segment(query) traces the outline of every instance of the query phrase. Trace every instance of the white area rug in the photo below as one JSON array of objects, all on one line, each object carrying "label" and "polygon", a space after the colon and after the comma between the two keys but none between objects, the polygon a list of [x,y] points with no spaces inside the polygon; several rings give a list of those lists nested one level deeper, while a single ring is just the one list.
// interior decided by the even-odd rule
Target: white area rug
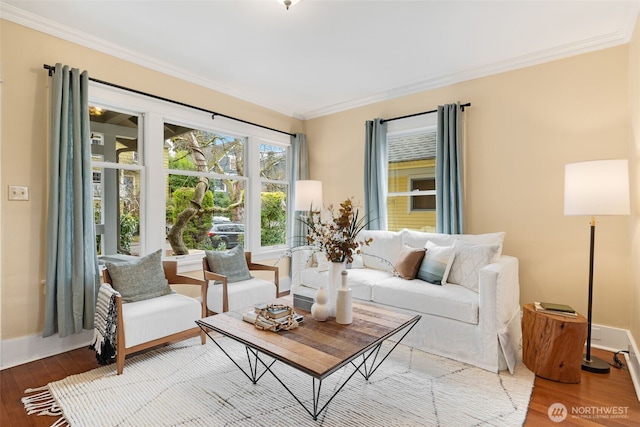
[{"label": "white area rug", "polygon": [[[44,394],[51,394],[63,415],[59,425],[90,427],[125,426],[382,426],[518,426],[524,423],[535,377],[521,362],[513,375],[505,372],[497,374],[400,345],[372,376],[368,382],[357,372],[315,421],[269,372],[255,385],[212,343],[202,346],[197,338],[156,350],[127,360],[123,375],[117,376],[115,365],[106,366],[49,384]],[[313,394],[311,377],[283,364],[276,363],[272,368],[307,406]],[[322,381],[321,405],[355,368],[349,366]],[[245,348],[227,338],[219,338],[218,342],[244,366],[246,362]]]}]

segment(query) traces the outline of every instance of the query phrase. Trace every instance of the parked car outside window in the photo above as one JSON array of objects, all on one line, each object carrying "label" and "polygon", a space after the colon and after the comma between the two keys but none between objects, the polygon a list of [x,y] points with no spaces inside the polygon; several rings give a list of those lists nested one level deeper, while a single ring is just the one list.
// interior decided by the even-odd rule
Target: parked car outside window
[{"label": "parked car outside window", "polygon": [[214,216],[213,219],[213,224],[228,223],[232,222],[231,221],[229,218],[221,216]]},{"label": "parked car outside window", "polygon": [[209,237],[214,248],[219,249],[230,249],[240,244],[244,244],[244,236],[245,228],[244,224],[225,222],[213,225],[209,232]]}]

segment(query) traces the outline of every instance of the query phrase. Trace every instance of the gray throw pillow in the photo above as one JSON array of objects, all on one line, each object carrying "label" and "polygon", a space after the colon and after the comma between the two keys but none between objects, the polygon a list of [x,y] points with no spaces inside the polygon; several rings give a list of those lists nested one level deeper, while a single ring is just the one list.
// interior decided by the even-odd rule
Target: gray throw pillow
[{"label": "gray throw pillow", "polygon": [[136,260],[119,262],[115,263],[111,262],[106,262],[106,266],[112,283],[112,287],[121,294],[124,303],[139,301],[170,294],[172,291],[165,276],[161,261],[162,249]]},{"label": "gray throw pillow", "polygon": [[249,271],[244,252],[243,247],[239,245],[228,251],[205,251],[205,253],[210,270],[215,273],[226,276],[229,283],[252,279],[252,277]]}]

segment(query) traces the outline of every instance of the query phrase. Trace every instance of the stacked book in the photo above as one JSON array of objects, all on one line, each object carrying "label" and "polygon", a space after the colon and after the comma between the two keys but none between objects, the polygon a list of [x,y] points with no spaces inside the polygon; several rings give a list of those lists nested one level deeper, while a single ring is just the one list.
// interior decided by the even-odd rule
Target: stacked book
[{"label": "stacked book", "polygon": [[[267,305],[264,304],[260,305],[256,305],[254,310],[248,312],[243,315],[243,320],[249,323],[255,324],[258,320],[263,328],[268,329],[275,324],[275,331],[279,330],[281,325],[287,322],[287,317],[290,311],[288,308],[267,308]],[[258,319],[258,314],[262,312],[263,309],[267,309],[269,319],[262,318]],[[294,312],[293,315],[295,320],[300,324],[303,320],[303,316]]]},{"label": "stacked book", "polygon": [[544,313],[557,315],[574,318],[577,318],[577,314],[575,310],[571,306],[563,304],[552,303],[542,302],[534,302],[535,311]]}]

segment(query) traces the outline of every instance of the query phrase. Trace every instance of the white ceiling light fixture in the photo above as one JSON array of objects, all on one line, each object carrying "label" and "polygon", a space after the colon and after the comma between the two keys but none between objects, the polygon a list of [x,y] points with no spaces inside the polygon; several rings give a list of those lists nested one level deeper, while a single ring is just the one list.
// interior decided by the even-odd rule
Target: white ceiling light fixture
[{"label": "white ceiling light fixture", "polygon": [[275,0],[279,3],[285,6],[287,10],[292,6],[298,3],[301,0]]}]

